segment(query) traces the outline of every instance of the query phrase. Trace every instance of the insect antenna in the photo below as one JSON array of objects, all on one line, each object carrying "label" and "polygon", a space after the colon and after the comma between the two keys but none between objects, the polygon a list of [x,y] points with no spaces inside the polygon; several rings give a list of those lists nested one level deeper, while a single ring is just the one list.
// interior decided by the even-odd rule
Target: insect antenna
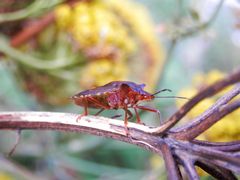
[{"label": "insect antenna", "polygon": [[190,100],[190,98],[178,96],[154,96],[154,98],[172,98],[181,99]]},{"label": "insect antenna", "polygon": [[168,89],[163,89],[161,90],[160,90],[156,92],[153,94],[151,94],[155,97],[153,98],[176,98],[180,99],[191,100],[189,98],[178,96],[156,96],[154,95],[161,93],[162,92],[169,91],[167,92],[172,92],[172,90]]},{"label": "insect antenna", "polygon": [[161,90],[160,90],[156,92],[153,94],[151,95],[155,96],[155,95],[165,91],[172,92],[172,90],[168,89],[163,89]]}]

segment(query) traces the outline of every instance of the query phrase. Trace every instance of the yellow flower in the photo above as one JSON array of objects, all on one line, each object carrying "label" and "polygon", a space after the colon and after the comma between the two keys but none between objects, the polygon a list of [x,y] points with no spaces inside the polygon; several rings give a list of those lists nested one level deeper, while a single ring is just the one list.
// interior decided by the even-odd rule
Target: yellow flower
[{"label": "yellow flower", "polygon": [[[131,0],[118,1],[112,0],[105,0],[101,1],[95,0],[85,2],[77,2],[70,8],[71,10],[69,17],[70,21],[63,15],[62,15],[60,10],[65,11],[67,10],[60,7],[56,9],[56,19],[62,23],[61,21],[66,19],[68,26],[61,26],[72,38],[77,43],[77,47],[83,52],[87,52],[89,49],[93,49],[95,47],[101,47],[101,49],[114,49],[117,51],[110,51],[111,55],[99,52],[89,58],[92,60],[100,59],[102,58],[112,60],[119,62],[125,60],[127,64],[136,69],[131,72],[131,76],[126,79],[131,80],[137,80],[147,84],[146,90],[153,91],[159,76],[164,59],[164,52],[158,41],[155,31],[155,27],[150,15],[144,6]],[[98,82],[94,83],[92,78],[92,84],[99,84]],[[138,58],[135,61],[134,57]]]},{"label": "yellow flower", "polygon": [[[56,24],[52,26],[53,31],[51,31],[54,36],[45,31],[47,35],[43,35],[42,38],[50,39],[51,44],[55,44],[56,46],[47,47],[41,41],[38,41],[38,49],[30,49],[31,45],[24,50],[37,51],[32,54],[40,54],[41,59],[49,59],[59,59],[59,54],[62,61],[72,60],[72,64],[59,68],[54,69],[54,71],[47,68],[39,70],[35,68],[31,69],[25,67],[18,70],[25,77],[20,79],[23,87],[27,87],[26,90],[34,95],[42,103],[57,105],[66,103],[66,97],[72,95],[71,93],[77,90],[81,90],[96,86],[102,85],[110,81],[121,80],[126,80],[145,83],[147,91],[152,92],[156,86],[157,81],[161,72],[164,61],[164,50],[160,43],[155,32],[155,26],[146,8],[138,2],[131,0],[118,1],[106,0],[93,0],[89,1],[77,1],[71,5],[67,3],[57,6],[54,12]],[[37,77],[45,80],[37,81],[33,80]],[[55,96],[51,96],[53,91]]]},{"label": "yellow flower", "polygon": [[123,80],[124,80],[127,78],[128,72],[128,68],[124,62],[116,62],[105,59],[101,59],[92,62],[87,65],[81,74],[81,77],[80,82],[82,86],[86,88],[90,88],[92,86],[100,86],[112,81]]},{"label": "yellow flower", "polygon": [[[146,52],[146,54],[150,54],[150,57],[148,57],[148,62],[143,70],[148,70],[146,76],[142,75],[145,82],[148,82],[148,86],[145,88],[149,91],[152,91],[157,80],[162,67],[164,61],[158,59],[164,59],[165,55],[163,48],[159,43],[157,37],[156,39],[155,27],[153,22],[149,14],[144,6],[140,4],[135,3],[134,1],[128,0],[121,1],[111,0],[106,0],[108,6],[115,11],[116,11],[121,18],[124,19],[131,29],[134,34],[135,35],[141,40],[141,44],[140,47],[144,49]],[[129,46],[131,47],[131,42],[129,42]]]},{"label": "yellow flower", "polygon": [[69,26],[71,18],[71,8],[70,6],[66,4],[61,4],[63,5],[58,5],[60,6],[56,7],[55,12],[56,18],[57,16],[56,20],[57,26],[60,28],[65,28]]},{"label": "yellow flower", "polygon": [[210,71],[207,75],[207,79],[204,80],[207,80],[207,84],[212,84],[221,79],[224,78],[225,74],[217,70],[214,70]]},{"label": "yellow flower", "polygon": [[98,44],[103,44],[107,46],[111,45],[119,48],[126,53],[133,52],[135,49],[135,44],[127,29],[128,27],[124,25],[120,19],[102,2],[96,1],[92,1],[90,2],[79,2],[74,5],[71,10],[70,5],[62,5],[56,8],[55,13],[57,18],[56,18],[60,28],[63,28],[67,30],[79,44],[82,49],[91,47],[89,46],[94,46]]}]

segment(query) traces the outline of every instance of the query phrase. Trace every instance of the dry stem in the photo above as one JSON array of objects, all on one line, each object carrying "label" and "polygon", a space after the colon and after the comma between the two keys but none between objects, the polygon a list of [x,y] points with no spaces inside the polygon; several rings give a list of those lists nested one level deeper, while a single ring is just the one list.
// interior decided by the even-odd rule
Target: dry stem
[{"label": "dry stem", "polygon": [[107,137],[139,146],[146,149],[163,156],[168,174],[168,179],[181,179],[182,177],[178,166],[183,166],[190,179],[198,179],[196,171],[194,166],[199,166],[205,170],[214,177],[222,177],[222,179],[237,179],[233,173],[240,173],[240,141],[222,143],[218,143],[195,140],[193,139],[210,127],[224,116],[239,108],[240,104],[239,100],[229,103],[232,99],[240,93],[240,85],[236,85],[236,87],[222,97],[211,107],[191,122],[177,129],[171,129],[175,123],[179,121],[183,116],[199,102],[203,99],[218,92],[225,87],[240,81],[240,70],[226,78],[206,88],[200,92],[191,100],[187,103],[177,112],[165,122],[162,126],[155,128],[133,123],[128,123],[129,133],[127,137],[123,121],[96,116],[84,116],[77,123],[77,114],[47,112],[0,112],[0,129],[18,130],[29,129],[44,129],[84,133]]}]

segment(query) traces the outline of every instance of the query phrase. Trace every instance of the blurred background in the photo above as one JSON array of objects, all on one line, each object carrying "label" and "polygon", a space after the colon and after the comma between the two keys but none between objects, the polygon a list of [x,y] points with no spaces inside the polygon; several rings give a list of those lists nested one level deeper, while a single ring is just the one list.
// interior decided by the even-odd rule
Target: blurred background
[{"label": "blurred background", "polygon": [[[240,3],[236,0],[141,0],[137,1],[131,0],[118,1],[114,0],[53,0],[48,2],[43,0],[1,0],[0,5],[0,111],[51,111],[77,113],[82,113],[82,108],[75,105],[69,100],[70,96],[80,91],[105,84],[111,81],[126,80],[146,84],[145,90],[153,93],[160,89],[167,88],[172,89],[173,93],[165,93],[160,95],[179,95],[191,98],[201,88],[218,80],[240,66]],[[26,130],[21,133],[21,140],[11,158],[4,158],[14,145],[17,135],[16,131],[0,131],[0,180],[23,179],[138,179],[166,179],[165,169],[162,159],[156,155],[137,147],[125,143],[90,135],[63,132]],[[240,140],[240,122],[236,120],[240,115],[239,109],[215,125],[198,138],[208,140],[220,142],[234,140]],[[147,104],[160,110],[164,120],[177,110],[185,101],[170,99],[157,99]],[[185,123],[195,117],[212,105],[227,89],[215,96],[205,100],[200,104],[184,118]],[[147,112],[141,112],[141,119],[147,125],[156,127],[160,123],[155,114]],[[110,117],[123,111],[106,111],[101,115]],[[203,179],[210,179],[206,173],[199,171]],[[91,113],[95,113],[94,108]]]}]

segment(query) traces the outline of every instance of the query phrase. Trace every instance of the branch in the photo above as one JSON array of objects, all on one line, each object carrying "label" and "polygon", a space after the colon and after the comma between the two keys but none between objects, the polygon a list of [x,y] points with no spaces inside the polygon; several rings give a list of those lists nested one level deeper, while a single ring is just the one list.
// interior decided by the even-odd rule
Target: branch
[{"label": "branch", "polygon": [[174,179],[178,180],[176,179],[182,179],[180,175],[180,172],[177,165],[176,161],[173,157],[173,156],[169,147],[166,143],[162,143],[161,145],[160,143],[160,148],[162,152],[162,155],[164,159],[165,164],[168,175],[168,179],[170,180]]},{"label": "branch", "polygon": [[77,123],[78,114],[63,113],[47,112],[0,112],[0,129],[16,130],[29,129],[40,129],[42,130],[47,129],[63,131],[85,133],[92,134],[94,135],[108,137],[140,146],[151,151],[156,152],[156,149],[155,149],[147,143],[141,143],[144,142],[149,142],[156,141],[156,138],[152,137],[152,128],[139,124],[129,122],[128,127],[130,135],[126,137],[124,122],[119,120],[111,119],[98,116],[83,116]]},{"label": "branch", "polygon": [[233,172],[238,173],[236,174],[240,174],[240,167],[238,165],[234,165],[226,161],[213,160],[210,158],[200,158],[197,160],[206,164],[211,164],[217,167],[220,167],[226,169],[232,173]]},{"label": "branch", "polygon": [[181,38],[190,36],[195,34],[202,30],[206,29],[212,22],[214,22],[217,17],[218,14],[224,2],[224,0],[220,0],[220,1],[212,15],[208,21],[204,22],[193,27],[191,27],[185,31],[184,31],[179,35]]},{"label": "branch", "polygon": [[240,141],[238,140],[239,141],[227,142],[213,142],[203,141],[196,140],[192,141],[192,143],[200,145],[207,147],[210,147],[217,150],[229,152],[235,152],[240,151]]},{"label": "branch", "polygon": [[187,174],[189,179],[192,180],[199,180],[199,179],[198,175],[194,166],[195,160],[188,156],[190,155],[185,152],[177,151],[174,153],[176,153],[178,158],[183,166]]},{"label": "branch", "polygon": [[[237,85],[234,89],[222,97],[210,108],[192,122],[189,123],[176,131],[172,130],[168,131],[176,121],[176,119],[169,120],[159,127],[153,128],[144,125],[128,122],[128,135],[126,135],[125,125],[123,121],[96,116],[84,116],[79,120],[77,121],[79,114],[42,112],[0,112],[0,129],[20,130],[25,129],[47,129],[72,132],[87,133],[95,135],[107,137],[139,146],[150,151],[163,156],[168,174],[168,179],[182,179],[179,168],[180,164],[184,167],[190,179],[197,179],[197,175],[195,171],[195,162],[199,162],[203,166],[209,170],[213,167],[217,167],[220,170],[211,174],[215,177],[221,175],[221,168],[223,170],[234,177],[233,172],[240,173],[240,162],[239,141],[224,143],[215,143],[192,140],[195,137],[200,133],[204,131],[221,118],[239,107],[240,101],[237,101],[227,104],[233,98],[240,93],[240,85]],[[240,71],[209,87],[194,97],[198,100],[189,103],[194,106],[197,101],[203,98],[215,93],[220,89],[229,84],[239,81],[240,77]],[[186,108],[185,110],[176,112],[179,116],[187,112]],[[182,159],[182,154],[188,155],[188,159]],[[209,163],[212,166],[207,166]],[[189,106],[185,104],[184,106]]]},{"label": "branch", "polygon": [[190,100],[185,104],[175,113],[166,121],[159,127],[155,129],[154,134],[161,134],[164,132],[165,132],[171,128],[178,122],[193,108],[201,101],[206,98],[211,96],[222,90],[226,87],[230,85],[232,85],[238,82],[240,82],[240,69],[238,69],[238,70],[227,77],[221,80],[220,80],[213,84],[204,88]]},{"label": "branch", "polygon": [[237,179],[233,173],[227,169],[213,165],[214,164],[207,162],[209,163],[200,162],[202,161],[197,161],[195,164],[205,171],[209,174],[216,178],[216,179],[229,180],[237,180]]},{"label": "branch", "polygon": [[177,143],[170,139],[168,140],[172,141],[176,149],[184,150],[185,151],[189,153],[193,154],[202,158],[214,160],[214,159],[217,160],[224,162],[226,162],[230,165],[237,166],[238,168],[239,173],[240,171],[240,160],[235,153],[221,152],[223,151],[216,150],[191,143],[187,142],[179,141]]},{"label": "branch", "polygon": [[174,137],[173,136],[178,139],[187,140],[191,140],[195,138],[205,131],[213,125],[219,120],[231,112],[239,108],[240,106],[240,101],[237,101],[232,103],[228,105],[224,105],[226,104],[230,101],[236,96],[240,94],[240,85],[237,85],[234,89],[222,97],[211,107],[202,114],[196,118],[186,125],[177,129],[177,131],[170,136]]},{"label": "branch", "polygon": [[[178,157],[182,155],[182,153],[187,153],[187,158],[191,160],[195,160],[195,162],[199,162],[203,163],[207,165],[212,165],[226,170],[230,173],[234,172],[236,173],[240,173],[240,159],[237,153],[221,152],[223,151],[213,149],[210,147],[206,147],[188,142],[184,141],[177,141],[173,139],[170,138],[166,141],[173,146],[171,146],[174,151],[174,154]],[[181,162],[183,166],[185,165]]]}]

